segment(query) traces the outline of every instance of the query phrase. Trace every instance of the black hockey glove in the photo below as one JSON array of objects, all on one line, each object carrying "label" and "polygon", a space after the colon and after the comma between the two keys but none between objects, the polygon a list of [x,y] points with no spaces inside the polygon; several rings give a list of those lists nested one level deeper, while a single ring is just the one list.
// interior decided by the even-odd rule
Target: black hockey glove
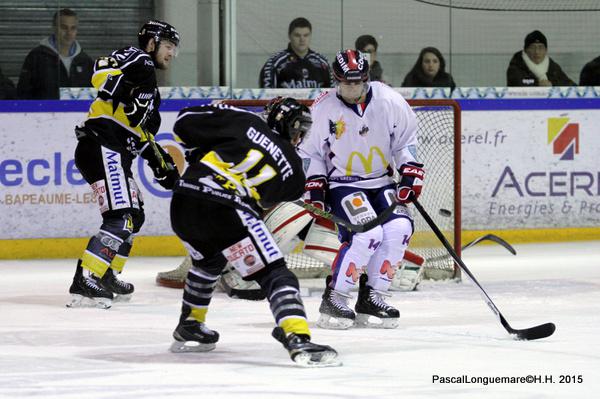
[{"label": "black hockey glove", "polygon": [[176,182],[180,177],[180,176],[175,163],[171,156],[160,146],[158,144],[157,147],[164,161],[164,165],[161,165],[158,161],[157,163],[148,161],[153,171],[155,179],[163,188],[170,190],[173,188]]},{"label": "black hockey glove", "polygon": [[129,125],[134,128],[138,126],[144,127],[146,121],[153,112],[154,106],[155,89],[152,90],[137,88],[132,91],[132,101],[124,107],[124,111],[129,121]]},{"label": "black hockey glove", "polygon": [[154,175],[156,180],[159,185],[168,190],[172,190],[180,176],[176,168],[165,170],[163,169],[155,171]]},{"label": "black hockey glove", "polygon": [[413,199],[417,199],[421,193],[423,182],[425,175],[423,168],[424,165],[416,162],[409,162],[402,165],[399,170],[401,178],[397,185],[396,200],[402,204],[412,202]]}]

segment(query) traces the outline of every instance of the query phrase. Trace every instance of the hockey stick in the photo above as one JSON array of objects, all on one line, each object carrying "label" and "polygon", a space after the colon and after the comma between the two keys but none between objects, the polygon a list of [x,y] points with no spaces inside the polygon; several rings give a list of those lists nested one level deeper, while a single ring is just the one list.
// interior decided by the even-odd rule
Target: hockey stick
[{"label": "hockey stick", "polygon": [[378,215],[377,217],[363,224],[353,224],[329,212],[323,210],[309,203],[306,203],[301,200],[291,201],[297,205],[309,211],[313,215],[330,220],[337,224],[341,225],[349,230],[360,233],[370,230],[386,222],[390,216],[399,204],[395,202]]},{"label": "hockey stick", "polygon": [[488,295],[462,260],[458,256],[450,244],[420,203],[415,198],[412,202],[440,241],[449,253],[455,262],[469,277],[480,290],[484,300],[492,311],[498,318],[503,327],[511,334],[522,340],[533,340],[547,337],[553,334],[556,328],[553,323],[547,323],[526,329],[513,329],[509,324]]},{"label": "hockey stick", "polygon": [[[492,241],[497,243],[508,250],[508,251],[514,255],[516,255],[516,250],[507,242],[501,238],[493,234],[486,234],[486,235],[479,237],[472,241],[461,247],[462,252],[463,251],[474,246],[483,241],[487,240]],[[428,261],[436,261],[440,260],[445,259],[451,256],[449,253],[445,255],[437,256],[430,258],[425,259]]]}]

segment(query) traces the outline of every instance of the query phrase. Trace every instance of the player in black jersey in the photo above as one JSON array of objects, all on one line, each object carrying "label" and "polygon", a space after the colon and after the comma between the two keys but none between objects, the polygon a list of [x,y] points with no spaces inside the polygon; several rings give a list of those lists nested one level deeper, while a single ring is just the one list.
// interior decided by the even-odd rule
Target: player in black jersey
[{"label": "player in black jersey", "polygon": [[179,176],[172,157],[153,141],[161,122],[159,113],[160,97],[157,86],[156,69],[167,69],[176,53],[180,36],[173,26],[157,20],[149,20],[141,29],[138,35],[139,47],[129,47],[114,51],[110,56],[97,58],[91,82],[98,91],[97,97],[90,106],[87,120],[75,129],[78,142],[75,152],[75,162],[86,181],[90,184],[100,207],[103,222],[98,233],[91,238],[77,266],[73,282],[69,290],[73,299],[67,306],[79,306],[85,298],[91,299],[93,305],[104,308],[110,307],[114,295],[128,297],[134,290],[133,285],[120,280],[116,277],[122,270],[131,249],[134,235],[139,231],[145,219],[142,198],[131,171],[132,161],[139,155],[146,159],[160,185],[170,190]]},{"label": "player in black jersey", "polygon": [[272,335],[283,344],[294,361],[305,366],[338,365],[337,354],[331,347],[310,343],[310,333],[303,304],[300,297],[298,280],[287,268],[283,255],[261,218],[262,210],[280,202],[298,199],[302,195],[305,178],[301,161],[295,149],[312,124],[309,109],[292,98],[277,98],[268,105],[263,116],[224,105],[191,107],[181,110],[173,130],[184,143],[189,166],[174,188],[171,209],[172,228],[191,254],[192,266],[186,278],[180,321],[173,334],[175,340],[170,349],[175,352],[214,350],[219,334],[205,326],[206,313],[218,278],[228,261],[247,280],[255,280],[266,294],[277,325]]},{"label": "player in black jersey", "polygon": [[291,21],[288,30],[289,43],[287,48],[275,54],[269,58],[260,71],[259,84],[260,88],[325,88],[332,87],[334,82],[328,60],[322,55],[309,48],[312,31],[312,24],[305,18],[300,17]]}]

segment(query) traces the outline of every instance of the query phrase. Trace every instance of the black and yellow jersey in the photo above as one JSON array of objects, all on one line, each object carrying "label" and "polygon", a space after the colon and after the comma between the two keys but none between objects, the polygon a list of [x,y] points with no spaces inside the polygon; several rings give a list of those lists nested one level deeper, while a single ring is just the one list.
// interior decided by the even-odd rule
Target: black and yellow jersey
[{"label": "black and yellow jersey", "polygon": [[264,120],[256,114],[224,105],[209,105],[186,108],[181,110],[174,126],[174,130],[186,147],[189,166],[174,190],[198,195],[236,207],[247,209],[246,205],[260,212],[258,207],[267,208],[280,202],[298,199],[303,194],[305,179],[301,160],[292,144],[270,129]]},{"label": "black and yellow jersey", "polygon": [[160,117],[158,110],[160,103],[160,96],[158,92],[155,68],[154,62],[149,54],[136,47],[129,47],[114,51],[110,56],[98,58],[95,63],[92,84],[98,91],[98,95],[90,107],[87,120],[84,124],[85,128],[93,130],[93,135],[87,134],[105,146],[114,150],[119,151],[126,149],[133,151],[139,146],[140,140],[144,141],[145,133],[140,126],[131,127],[128,119],[124,112],[124,106],[131,103],[133,90],[142,90],[151,94],[153,111],[150,115],[149,120],[145,125],[146,131],[154,135],[160,126]]}]

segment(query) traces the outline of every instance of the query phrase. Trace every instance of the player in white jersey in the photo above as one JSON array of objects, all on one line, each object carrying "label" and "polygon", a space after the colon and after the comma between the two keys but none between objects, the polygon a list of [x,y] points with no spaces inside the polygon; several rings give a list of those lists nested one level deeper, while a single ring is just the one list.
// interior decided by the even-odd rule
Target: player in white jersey
[{"label": "player in white jersey", "polygon": [[[424,176],[423,165],[416,161],[416,136],[417,124],[415,114],[401,95],[383,83],[368,81],[368,62],[359,51],[345,50],[338,53],[332,66],[337,88],[326,93],[316,100],[312,109],[313,123],[310,136],[299,146],[307,177],[306,200],[323,207],[329,206],[334,214],[356,224],[365,222],[374,218],[395,201],[401,203],[385,224],[365,232],[353,234],[340,226],[340,239],[344,244],[332,266],[333,276],[327,277],[327,285],[320,308],[321,316],[317,324],[321,327],[343,329],[355,325],[394,328],[398,325],[399,311],[385,302],[392,279],[400,263],[413,232],[413,221],[405,204],[419,196]],[[354,312],[348,305],[351,290],[356,287],[359,281],[359,293]],[[381,320],[373,324],[369,322],[369,315]]]}]

